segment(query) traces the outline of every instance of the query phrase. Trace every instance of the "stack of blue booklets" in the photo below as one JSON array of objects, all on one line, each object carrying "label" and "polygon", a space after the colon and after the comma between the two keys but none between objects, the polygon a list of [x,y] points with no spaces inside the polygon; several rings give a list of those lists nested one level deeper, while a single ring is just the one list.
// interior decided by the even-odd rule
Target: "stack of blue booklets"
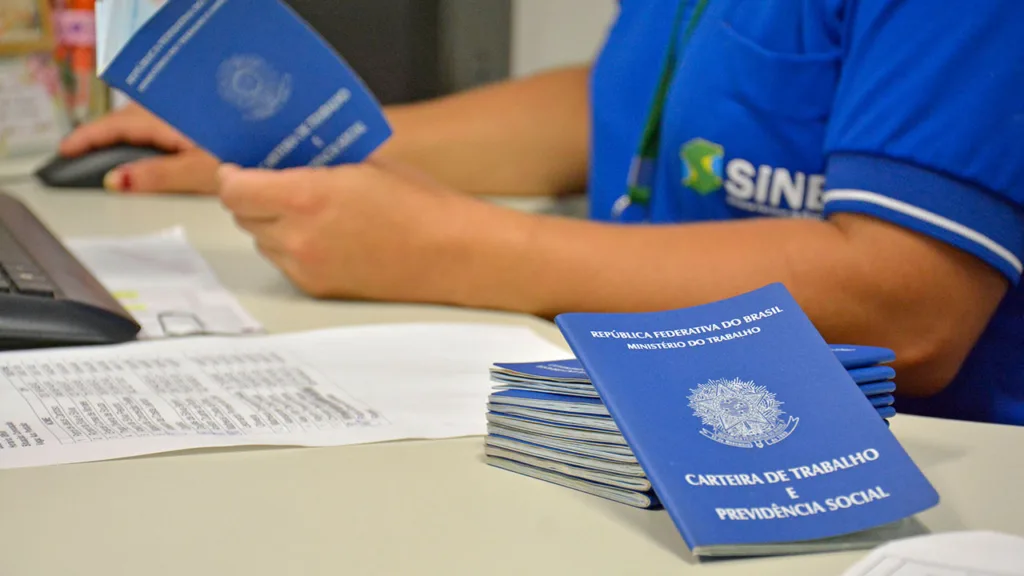
[{"label": "stack of blue booklets", "polygon": [[698,555],[753,555],[867,547],[879,542],[871,534],[890,534],[894,525],[938,503],[938,495],[887,427],[894,414],[894,351],[877,347],[827,344],[782,285],[774,285],[731,299],[689,309],[643,314],[566,314],[556,320],[577,358],[530,364],[495,364],[490,371],[495,387],[488,404],[485,454],[490,465],[635,507],[667,510],[691,549]]},{"label": "stack of blue booklets", "polygon": [[[637,507],[656,508],[659,504],[642,470],[578,360],[567,359],[547,362],[527,363],[498,363],[491,369],[491,379],[496,384],[488,404],[488,433],[485,448],[489,463]],[[847,370],[852,380],[886,423],[894,416],[895,370],[886,364],[896,359],[892,350],[875,347],[840,345],[830,347]]]}]

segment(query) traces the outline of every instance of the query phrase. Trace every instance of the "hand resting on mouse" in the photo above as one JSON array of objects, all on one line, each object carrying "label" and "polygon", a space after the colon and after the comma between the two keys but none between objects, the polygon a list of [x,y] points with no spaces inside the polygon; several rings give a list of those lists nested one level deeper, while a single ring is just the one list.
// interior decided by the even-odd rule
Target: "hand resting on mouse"
[{"label": "hand resting on mouse", "polygon": [[97,149],[124,144],[153,147],[168,151],[169,155],[143,159],[122,165],[110,171],[104,179],[104,187],[114,192],[214,194],[216,187],[216,173],[219,161],[198,147],[166,123],[136,104],[129,105],[77,128],[64,139],[59,148],[59,155],[67,157],[77,157]]}]

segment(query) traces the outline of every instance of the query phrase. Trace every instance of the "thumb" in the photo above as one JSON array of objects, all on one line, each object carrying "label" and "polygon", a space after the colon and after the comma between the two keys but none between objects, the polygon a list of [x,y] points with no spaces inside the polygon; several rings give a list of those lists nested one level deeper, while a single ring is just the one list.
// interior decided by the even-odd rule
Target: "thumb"
[{"label": "thumb", "polygon": [[216,175],[219,185],[223,185],[225,182],[229,182],[243,172],[241,167],[232,163],[224,163],[226,164],[221,164],[217,170]]},{"label": "thumb", "polygon": [[114,192],[137,193],[169,193],[212,194],[216,191],[219,160],[202,151],[194,149],[172,155],[150,158],[122,165],[108,173],[104,180],[104,188]]}]

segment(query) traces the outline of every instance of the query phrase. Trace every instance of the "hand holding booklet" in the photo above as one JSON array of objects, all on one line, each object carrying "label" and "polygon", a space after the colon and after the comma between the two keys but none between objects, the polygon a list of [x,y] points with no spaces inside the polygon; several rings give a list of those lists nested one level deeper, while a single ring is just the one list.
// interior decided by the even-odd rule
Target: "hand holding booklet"
[{"label": "hand holding booklet", "polygon": [[180,131],[199,146],[226,163],[255,168],[276,169],[305,166],[327,166],[363,161],[392,134],[379,103],[352,69],[306,22],[279,0],[165,0],[162,5],[154,0],[97,0],[98,74],[103,80]]}]

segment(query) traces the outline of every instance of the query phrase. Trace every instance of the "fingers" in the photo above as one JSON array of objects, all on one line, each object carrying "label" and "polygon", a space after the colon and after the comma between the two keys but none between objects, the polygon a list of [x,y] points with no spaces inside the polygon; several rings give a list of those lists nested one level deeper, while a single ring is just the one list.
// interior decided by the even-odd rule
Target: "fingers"
[{"label": "fingers", "polygon": [[215,158],[200,150],[194,149],[173,155],[146,159],[124,165],[110,172],[105,178],[104,185],[108,190],[122,192],[160,193],[162,192],[175,193],[215,194],[217,187],[217,170],[219,163]]},{"label": "fingers", "polygon": [[274,266],[286,276],[293,284],[302,287],[301,281],[303,277],[301,269],[291,257],[283,250],[271,244],[267,244],[264,240],[258,239],[255,244],[258,251],[261,254]]},{"label": "fingers", "polygon": [[291,261],[286,252],[282,249],[273,244],[265,242],[263,239],[257,239],[255,243],[257,250],[273,264],[283,270],[292,266]]},{"label": "fingers", "polygon": [[225,165],[218,170],[219,194],[221,201],[238,219],[263,220],[276,218],[285,213],[294,212],[307,213],[316,211],[330,185],[330,172],[306,169],[294,169],[277,171],[263,170],[243,170],[233,165]]},{"label": "fingers", "polygon": [[190,146],[188,140],[167,124],[138,106],[133,105],[111,113],[97,120],[78,127],[60,143],[59,153],[64,156],[76,156],[91,150],[121,143],[145,146],[153,146],[170,151],[180,151]]},{"label": "fingers", "polygon": [[238,227],[250,234],[257,242],[260,245],[281,252],[287,252],[279,237],[277,224],[281,221],[277,218],[258,219],[250,218],[242,218],[236,217],[235,221]]}]

